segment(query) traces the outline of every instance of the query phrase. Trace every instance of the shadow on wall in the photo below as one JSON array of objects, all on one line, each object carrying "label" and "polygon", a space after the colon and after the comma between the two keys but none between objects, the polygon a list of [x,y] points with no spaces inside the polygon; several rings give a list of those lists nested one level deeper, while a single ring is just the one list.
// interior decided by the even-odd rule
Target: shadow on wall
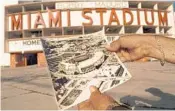
[{"label": "shadow on wall", "polygon": [[121,102],[131,106],[135,108],[133,109],[137,109],[135,110],[140,109],[168,109],[175,110],[175,95],[167,93],[164,92],[157,88],[154,88],[153,87],[146,89],[145,92],[148,92],[154,96],[161,98],[158,100],[150,100],[148,99],[135,96],[131,96],[129,95],[121,98],[120,100]]}]

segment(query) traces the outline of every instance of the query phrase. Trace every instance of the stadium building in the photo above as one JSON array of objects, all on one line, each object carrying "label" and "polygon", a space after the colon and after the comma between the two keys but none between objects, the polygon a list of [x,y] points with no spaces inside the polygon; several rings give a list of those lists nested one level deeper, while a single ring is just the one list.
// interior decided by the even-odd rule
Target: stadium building
[{"label": "stadium building", "polygon": [[55,1],[49,2],[37,2],[21,3],[14,5],[5,6],[5,41],[4,48],[5,52],[10,54],[10,67],[16,67],[37,64],[38,66],[42,66],[46,65],[46,61],[42,48],[40,40],[41,37],[66,37],[74,35],[78,35],[92,33],[101,30],[103,27],[105,30],[104,34],[108,35],[110,39],[114,39],[110,36],[115,36],[127,34],[142,34],[159,35],[163,35],[171,37],[175,37],[175,18],[173,8],[173,2],[133,1],[104,2],[77,2]]}]

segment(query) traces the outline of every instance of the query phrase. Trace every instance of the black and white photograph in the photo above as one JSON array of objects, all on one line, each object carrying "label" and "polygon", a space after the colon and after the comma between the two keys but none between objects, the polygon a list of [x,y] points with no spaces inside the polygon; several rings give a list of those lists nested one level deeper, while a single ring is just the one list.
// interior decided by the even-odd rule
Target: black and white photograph
[{"label": "black and white photograph", "polygon": [[[97,32],[80,36],[76,36],[63,38],[42,38],[41,40],[45,54],[48,66],[52,80],[55,91],[58,104],[60,109],[67,109],[89,98],[90,93],[88,88],[90,85],[94,85],[99,88],[102,92],[110,89],[122,83],[124,79],[130,80],[128,79],[132,77],[124,66],[116,56],[116,54],[107,51],[105,47],[108,43],[107,37],[104,35],[103,30]],[[128,73],[127,77],[125,73]],[[89,92],[89,94],[86,93]]]}]

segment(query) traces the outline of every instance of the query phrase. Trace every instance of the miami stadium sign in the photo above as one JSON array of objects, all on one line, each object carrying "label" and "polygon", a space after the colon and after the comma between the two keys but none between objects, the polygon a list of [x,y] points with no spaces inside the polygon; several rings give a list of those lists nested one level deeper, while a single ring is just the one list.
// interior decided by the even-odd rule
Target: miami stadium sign
[{"label": "miami stadium sign", "polygon": [[23,13],[11,14],[8,17],[8,21],[9,25],[8,30],[11,31],[15,30],[32,29],[43,28],[60,27],[81,26],[103,25],[143,25],[164,26],[168,26],[171,24],[170,22],[173,17],[170,17],[173,15],[168,11],[157,10],[149,9],[139,9],[119,8],[113,8],[109,9],[105,8],[85,8],[81,10],[67,10],[69,9],[59,10],[61,9],[43,11],[35,12],[27,12]]}]

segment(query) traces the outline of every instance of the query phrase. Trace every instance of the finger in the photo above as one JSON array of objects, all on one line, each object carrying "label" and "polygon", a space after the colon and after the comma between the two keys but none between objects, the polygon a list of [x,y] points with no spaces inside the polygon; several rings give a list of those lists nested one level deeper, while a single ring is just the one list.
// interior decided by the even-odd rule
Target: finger
[{"label": "finger", "polygon": [[106,110],[108,106],[115,103],[114,99],[109,96],[108,96],[104,94],[98,93],[94,93],[94,91],[91,95],[90,99],[89,100],[95,110]]},{"label": "finger", "polygon": [[120,57],[121,62],[127,62],[127,59],[124,57]]},{"label": "finger", "polygon": [[79,111],[80,110],[93,110],[93,106],[92,105],[89,101],[90,100],[87,100],[77,105]]},{"label": "finger", "polygon": [[139,48],[135,48],[137,49],[128,50],[130,51],[122,49],[120,51],[120,56],[119,57],[122,62],[128,62],[138,60],[142,58],[143,56],[143,54],[139,51],[142,49]]},{"label": "finger", "polygon": [[141,48],[137,48],[135,49],[130,52],[130,57],[132,62],[133,61],[138,60],[144,57],[144,53],[143,55],[142,50]]},{"label": "finger", "polygon": [[93,103],[95,102],[95,103],[99,101],[100,98],[101,100],[100,95],[101,97],[101,92],[99,91],[97,87],[93,86],[90,86],[90,90],[91,94],[89,100],[92,104]]},{"label": "finger", "polygon": [[115,40],[117,41],[113,41],[110,45],[106,46],[106,49],[109,51],[113,52],[117,52],[120,48],[120,40]]},{"label": "finger", "polygon": [[99,95],[100,94],[102,93],[98,90],[98,88],[94,86],[90,86],[89,88],[91,93],[90,99],[79,104],[78,105],[78,110],[93,110],[93,106],[90,101],[91,98],[93,100],[95,96]]},{"label": "finger", "polygon": [[121,51],[116,53],[119,58],[121,62],[126,62],[128,60],[122,55]]},{"label": "finger", "polygon": [[123,56],[120,51],[118,52],[116,52],[116,53],[119,58],[122,57],[123,57]]},{"label": "finger", "polygon": [[126,51],[125,50],[121,50],[122,57],[125,59],[125,63],[127,61],[131,61],[131,59],[130,54]]},{"label": "finger", "polygon": [[115,101],[110,97],[101,93],[96,87],[92,86],[90,87],[91,95],[89,100],[95,110],[105,110],[109,104],[111,104]]},{"label": "finger", "polygon": [[89,87],[91,94],[94,93],[101,93],[98,89],[98,88],[94,86],[90,86],[90,89]]}]

